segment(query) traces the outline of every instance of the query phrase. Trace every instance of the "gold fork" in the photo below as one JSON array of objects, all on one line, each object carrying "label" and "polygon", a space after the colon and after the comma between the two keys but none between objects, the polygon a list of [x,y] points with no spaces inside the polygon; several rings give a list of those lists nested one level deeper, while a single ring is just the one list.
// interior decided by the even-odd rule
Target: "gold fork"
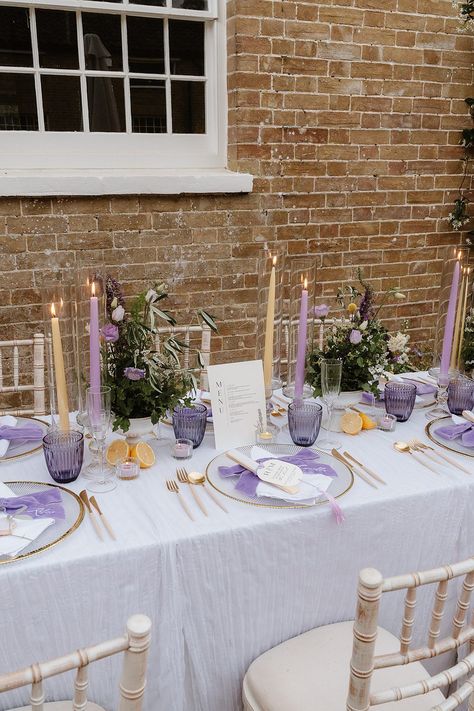
[{"label": "gold fork", "polygon": [[189,479],[187,471],[183,468],[177,468],[176,472],[177,474],[178,480],[180,483],[189,485],[189,488],[197,504],[205,516],[208,516],[208,513],[201,500],[197,492],[194,488]]},{"label": "gold fork", "polygon": [[169,491],[177,494],[179,500],[181,505],[185,512],[192,521],[195,520],[185,501],[184,500],[179,491],[179,487],[176,481],[172,480],[166,480],[166,485]]},{"label": "gold fork", "polygon": [[449,463],[450,465],[463,471],[468,474],[472,474],[472,472],[443,453],[424,443],[416,439],[415,438],[412,442],[413,447],[418,449],[419,451],[423,451],[425,455],[432,459],[433,461],[437,461],[434,456],[429,454],[426,450],[430,450],[433,454]]}]

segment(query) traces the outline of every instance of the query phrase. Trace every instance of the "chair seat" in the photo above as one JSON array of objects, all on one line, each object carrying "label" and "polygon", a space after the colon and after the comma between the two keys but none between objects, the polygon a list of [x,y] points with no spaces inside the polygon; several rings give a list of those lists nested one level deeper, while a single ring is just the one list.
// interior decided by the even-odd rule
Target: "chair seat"
[{"label": "chair seat", "polygon": [[[253,662],[246,673],[243,684],[243,698],[245,711],[345,711],[353,638],[353,621],[320,627],[291,639],[264,653]],[[420,662],[375,671],[372,679],[371,693],[429,678],[429,674]],[[424,695],[375,707],[388,711],[427,711],[446,698],[437,690]],[[400,640],[379,626],[375,655],[391,653],[399,650]]]},{"label": "chair seat", "polygon": [[[44,711],[71,711],[72,707],[72,700],[66,700],[64,701],[44,703]],[[86,709],[86,711],[105,711],[102,707],[92,702],[88,702]],[[18,707],[8,711],[31,711],[31,705],[26,705],[28,706]]]}]

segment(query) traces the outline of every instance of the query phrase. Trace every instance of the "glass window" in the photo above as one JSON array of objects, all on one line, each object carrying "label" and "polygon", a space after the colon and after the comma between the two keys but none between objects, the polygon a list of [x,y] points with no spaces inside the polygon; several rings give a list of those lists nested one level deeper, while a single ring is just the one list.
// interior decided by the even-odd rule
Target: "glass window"
[{"label": "glass window", "polygon": [[132,131],[139,133],[165,133],[167,129],[166,98],[166,86],[164,81],[158,81],[142,79],[132,79],[130,83],[131,97]]},{"label": "glass window", "polygon": [[204,25],[202,22],[169,20],[170,68],[171,74],[178,75],[195,75],[200,76],[204,75]]},{"label": "glass window", "polygon": [[172,89],[172,105],[173,133],[188,134],[205,133],[205,88],[203,82],[181,81],[174,81],[171,83]]},{"label": "glass window", "polygon": [[65,76],[45,75],[41,78],[45,131],[81,131],[83,126],[82,118],[81,99],[80,78],[75,76]]},{"label": "glass window", "polygon": [[40,67],[64,69],[75,69],[79,67],[78,58],[76,15],[72,12],[49,10],[36,10],[36,22]]},{"label": "glass window", "polygon": [[0,131],[20,130],[25,131],[38,131],[38,125],[34,78],[31,74],[0,73]]},{"label": "glass window", "polygon": [[29,22],[29,11],[23,8],[7,7],[0,7],[0,65],[5,66],[32,66],[33,64],[30,27]]},{"label": "glass window", "polygon": [[94,70],[121,71],[123,67],[122,54],[122,44],[120,16],[106,14],[82,13],[82,21],[85,61],[86,69]]},{"label": "glass window", "polygon": [[147,18],[128,16],[127,23],[129,66],[130,72],[163,74],[165,70],[164,50],[163,19]]}]

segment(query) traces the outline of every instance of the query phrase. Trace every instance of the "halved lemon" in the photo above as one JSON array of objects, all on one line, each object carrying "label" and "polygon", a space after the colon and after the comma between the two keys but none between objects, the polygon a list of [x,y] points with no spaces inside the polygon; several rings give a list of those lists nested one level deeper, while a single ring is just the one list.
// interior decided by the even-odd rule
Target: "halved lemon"
[{"label": "halved lemon", "polygon": [[141,441],[131,448],[130,456],[135,457],[139,460],[140,468],[148,468],[152,466],[156,461],[155,454],[152,448],[145,442]]},{"label": "halved lemon", "polygon": [[360,412],[359,415],[362,420],[362,429],[365,430],[371,430],[377,427],[376,423],[371,417],[364,413]]},{"label": "halved lemon", "polygon": [[347,412],[342,415],[340,420],[340,424],[342,431],[348,434],[355,435],[359,433],[362,429],[363,423],[361,416],[357,413],[353,412]]},{"label": "halved lemon", "polygon": [[112,442],[108,447],[106,453],[106,460],[108,464],[114,466],[120,461],[128,457],[129,453],[129,446],[125,440],[121,439],[117,439]]}]

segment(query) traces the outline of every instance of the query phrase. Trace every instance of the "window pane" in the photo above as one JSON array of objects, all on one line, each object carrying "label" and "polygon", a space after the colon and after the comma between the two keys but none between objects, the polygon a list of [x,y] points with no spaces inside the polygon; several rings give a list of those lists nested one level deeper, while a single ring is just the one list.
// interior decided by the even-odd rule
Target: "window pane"
[{"label": "window pane", "polygon": [[154,6],[163,7],[167,4],[165,0],[130,0],[131,3],[137,4]]},{"label": "window pane", "polygon": [[172,8],[179,8],[193,10],[197,10],[208,11],[208,5],[207,0],[172,0]]},{"label": "window pane", "polygon": [[62,76],[49,76],[45,75],[41,77],[45,127],[46,131],[81,131],[83,127],[82,122],[81,95],[80,90],[80,81],[79,77]]},{"label": "window pane", "polygon": [[29,14],[27,9],[11,7],[2,7],[0,10],[0,65],[9,66],[32,66],[33,62],[32,58],[31,39],[29,23]]},{"label": "window pane", "polygon": [[125,132],[124,92],[123,79],[104,77],[87,77],[87,84],[89,119],[90,132]]},{"label": "window pane", "polygon": [[121,36],[120,17],[116,15],[83,13],[82,17],[84,41],[85,61],[86,69],[101,70],[122,70],[122,45]]},{"label": "window pane", "polygon": [[172,107],[173,133],[205,133],[205,86],[204,82],[175,81],[171,83],[172,91]]},{"label": "window pane", "polygon": [[130,71],[135,72],[160,73],[164,73],[165,69],[164,62],[163,23],[162,19],[153,19],[128,16],[127,21],[129,64]]},{"label": "window pane", "polygon": [[76,20],[74,12],[67,12],[51,10],[36,10],[36,18],[40,63],[41,67],[58,68],[78,68],[78,58]]},{"label": "window pane", "polygon": [[184,75],[195,75],[202,76],[204,73],[204,23],[199,21],[189,21],[169,20],[169,27],[170,59],[171,74]]},{"label": "window pane", "polygon": [[0,130],[38,130],[38,125],[34,79],[33,75],[25,74],[15,74],[5,73],[0,75]]},{"label": "window pane", "polygon": [[167,128],[166,113],[166,100],[165,81],[135,79],[131,79],[130,84],[131,98],[132,132],[149,133],[161,133],[166,132]]}]

